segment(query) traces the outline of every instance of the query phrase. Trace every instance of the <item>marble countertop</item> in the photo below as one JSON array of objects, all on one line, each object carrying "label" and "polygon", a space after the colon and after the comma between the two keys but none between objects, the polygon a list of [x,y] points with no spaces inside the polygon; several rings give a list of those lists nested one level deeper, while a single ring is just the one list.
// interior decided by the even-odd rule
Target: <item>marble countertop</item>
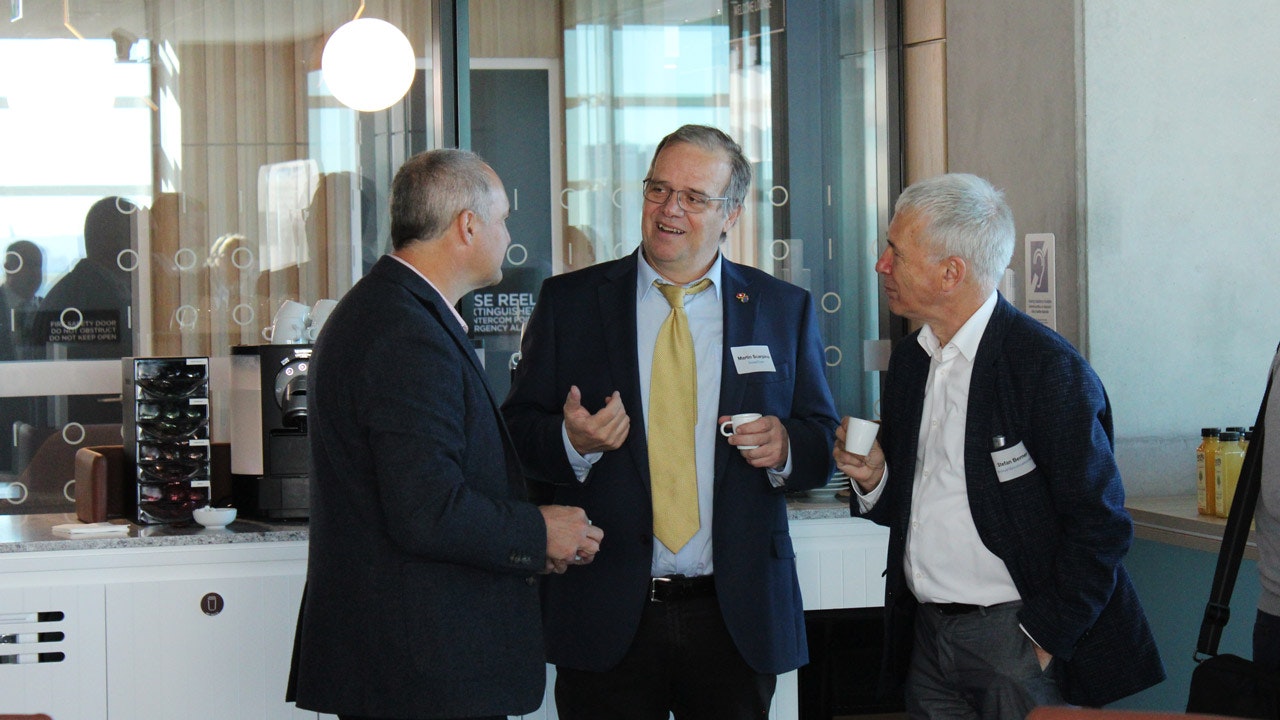
[{"label": "marble countertop", "polygon": [[[297,541],[307,540],[306,522],[276,522],[251,519],[238,519],[223,529],[209,529],[193,524],[182,526],[159,525],[143,526],[121,520],[111,521],[127,528],[127,532],[99,535],[73,535],[53,530],[53,526],[78,522],[74,514],[0,515],[0,554],[45,551],[178,546]],[[1194,495],[1129,498],[1126,506],[1133,518],[1136,535],[1141,538],[1217,553],[1226,519],[1197,515]],[[788,498],[788,516],[793,521],[849,518],[848,502],[827,493],[798,493]],[[1244,556],[1256,559],[1257,551],[1252,535]]]},{"label": "marble countertop", "polygon": [[45,551],[209,545],[220,544],[294,541],[307,539],[307,525],[303,522],[274,522],[244,519],[238,519],[224,528],[210,529],[193,523],[185,525],[140,525],[116,519],[111,524],[127,527],[127,531],[102,534],[71,534],[54,530],[55,525],[80,524],[74,513],[55,513],[51,514],[0,515],[0,554]]},{"label": "marble countertop", "polygon": [[[0,554],[46,551],[185,546],[293,541],[306,540],[308,535],[307,523],[299,521],[268,521],[239,518],[225,528],[211,529],[194,524],[180,525],[140,525],[118,519],[110,522],[127,528],[127,532],[115,532],[107,534],[71,534],[53,530],[54,526],[80,523],[72,512],[51,514],[0,515]],[[816,496],[798,494],[788,498],[788,515],[791,520],[849,518],[848,503],[828,495]]]}]

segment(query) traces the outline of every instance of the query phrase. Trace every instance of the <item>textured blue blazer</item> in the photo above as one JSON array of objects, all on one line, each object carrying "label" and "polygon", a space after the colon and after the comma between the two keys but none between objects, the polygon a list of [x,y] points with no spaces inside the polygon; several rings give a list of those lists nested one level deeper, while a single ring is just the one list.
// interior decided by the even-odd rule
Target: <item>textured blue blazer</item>
[{"label": "textured blue blazer", "polygon": [[[1028,633],[1054,656],[1060,687],[1068,703],[1099,706],[1163,681],[1164,671],[1147,622],[1130,579],[1121,562],[1132,541],[1132,521],[1124,507],[1124,490],[1114,457],[1111,409],[1102,383],[1081,355],[1063,338],[1013,307],[1001,296],[981,341],[974,363],[965,428],[965,469],[970,509],[983,544],[1004,561],[1024,602],[1018,618]],[[881,440],[892,475],[880,499],[867,517],[890,528],[886,583],[886,688],[901,684],[909,658],[916,601],[905,582],[903,563],[929,357],[917,342],[918,331],[898,342],[892,354],[882,398]],[[1004,435],[1007,448],[1023,443],[1037,466],[1025,475],[1000,482],[991,456],[993,436]]]},{"label": "textured blue blazer", "polygon": [[[653,540],[647,445],[637,357],[636,302],[637,254],[546,280],[528,324],[511,393],[503,407],[520,456],[532,478],[547,484],[555,502],[582,507],[606,535],[594,563],[546,578],[544,585],[544,624],[550,663],[599,672],[615,666],[632,643],[647,596]],[[814,305],[807,292],[755,269],[722,261],[724,343],[718,415],[750,411],[780,417],[789,434],[793,467],[786,489],[806,489],[826,484],[832,469],[832,447],[837,418],[824,374],[823,352]],[[759,673],[782,673],[807,662],[803,612],[783,489],[773,488],[765,470],[751,467],[725,439],[716,437],[712,540],[715,584],[723,617],[741,655]],[[571,385],[579,385],[585,407],[595,413],[616,389],[631,417],[630,434],[620,449],[606,453],[579,484],[565,455],[561,433],[563,404]],[[747,345],[768,345],[776,371],[738,375],[729,348]]]},{"label": "textured blue blazer", "polygon": [[546,527],[536,507],[525,500],[524,480],[493,395],[471,344],[440,295],[408,267],[385,256],[340,300],[318,339],[310,365],[308,406],[311,449],[311,506],[307,586],[299,616],[288,695],[304,708],[345,715],[412,718],[523,714],[539,707],[545,684],[537,579],[545,564]]}]

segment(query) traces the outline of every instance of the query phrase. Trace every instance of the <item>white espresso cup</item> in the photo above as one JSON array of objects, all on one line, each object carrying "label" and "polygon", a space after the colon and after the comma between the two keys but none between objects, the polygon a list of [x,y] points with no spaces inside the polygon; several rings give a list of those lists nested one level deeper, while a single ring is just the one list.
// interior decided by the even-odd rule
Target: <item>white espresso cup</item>
[{"label": "white espresso cup", "polygon": [[309,323],[307,329],[307,337],[314,342],[318,337],[320,331],[331,312],[337,304],[337,301],[332,299],[321,299],[314,304],[310,311]]},{"label": "white espresso cup", "polygon": [[290,300],[286,300],[276,312],[271,326],[263,330],[263,337],[269,342],[275,344],[297,344],[307,342],[306,327],[311,308],[301,303]]},{"label": "white espresso cup", "polygon": [[[737,428],[742,425],[750,423],[763,417],[760,413],[742,413],[733,415],[730,420],[725,422],[720,425],[720,432],[723,436],[728,437],[736,433]],[[754,449],[760,446],[755,445],[738,445],[736,449],[743,450]]]},{"label": "white espresso cup", "polygon": [[846,434],[844,449],[848,452],[865,457],[872,448],[879,430],[879,425],[871,421],[857,418],[849,417],[846,427]]}]

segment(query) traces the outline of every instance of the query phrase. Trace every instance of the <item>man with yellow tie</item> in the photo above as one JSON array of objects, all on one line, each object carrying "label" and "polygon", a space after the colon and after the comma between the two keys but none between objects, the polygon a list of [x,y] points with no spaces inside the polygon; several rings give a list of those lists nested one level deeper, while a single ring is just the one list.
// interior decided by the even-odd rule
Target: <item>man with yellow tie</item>
[{"label": "man with yellow tie", "polygon": [[[593,563],[545,581],[543,617],[549,660],[557,666],[556,704],[562,720],[701,718],[761,718],[767,713],[778,675],[808,662],[803,613],[783,493],[821,486],[829,479],[836,414],[825,376],[817,315],[808,292],[721,256],[720,244],[739,218],[752,172],[737,143],[716,128],[686,125],[660,141],[644,184],[641,249],[628,257],[546,280],[528,324],[513,386],[503,410],[527,473],[550,488],[556,502],[581,507],[612,539]],[[725,439],[718,425],[741,412],[762,414]]]}]

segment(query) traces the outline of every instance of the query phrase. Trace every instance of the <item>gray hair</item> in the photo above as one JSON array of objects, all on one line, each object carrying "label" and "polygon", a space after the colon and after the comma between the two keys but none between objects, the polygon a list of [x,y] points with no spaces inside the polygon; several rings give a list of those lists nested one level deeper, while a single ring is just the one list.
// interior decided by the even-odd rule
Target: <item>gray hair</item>
[{"label": "gray hair", "polygon": [[472,210],[486,222],[493,221],[493,170],[475,152],[455,149],[438,149],[420,153],[407,160],[397,172],[392,182],[390,207],[392,247],[398,250],[416,241],[433,239],[441,235],[458,214],[465,210]]},{"label": "gray hair", "polygon": [[666,147],[681,143],[689,144],[710,152],[723,154],[731,167],[731,175],[728,187],[724,191],[724,195],[729,198],[725,208],[726,214],[743,205],[752,177],[752,168],[738,144],[728,135],[716,128],[702,125],[684,125],[662,139],[655,150],[646,178],[651,178],[657,158]]},{"label": "gray hair", "polygon": [[976,279],[988,293],[995,288],[1012,257],[1016,238],[1013,215],[1002,193],[984,179],[973,174],[949,173],[915,183],[903,191],[895,205],[895,214],[907,212],[918,214],[925,224],[923,229],[928,248],[936,258],[958,256],[969,264]]}]

